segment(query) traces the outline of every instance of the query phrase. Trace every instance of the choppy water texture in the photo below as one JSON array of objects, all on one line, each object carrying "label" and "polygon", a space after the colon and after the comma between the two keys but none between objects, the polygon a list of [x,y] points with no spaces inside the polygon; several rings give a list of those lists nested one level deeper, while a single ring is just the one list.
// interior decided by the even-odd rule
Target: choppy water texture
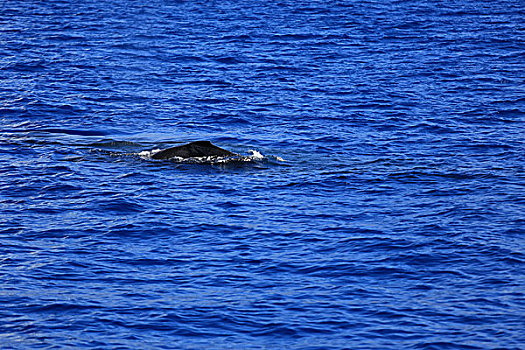
[{"label": "choppy water texture", "polygon": [[[0,341],[2,349],[517,349],[525,347],[524,198],[525,4],[521,1],[220,1],[2,0],[0,6]],[[151,151],[195,140],[209,140],[219,146],[251,158],[244,162],[183,162],[151,160]]]}]

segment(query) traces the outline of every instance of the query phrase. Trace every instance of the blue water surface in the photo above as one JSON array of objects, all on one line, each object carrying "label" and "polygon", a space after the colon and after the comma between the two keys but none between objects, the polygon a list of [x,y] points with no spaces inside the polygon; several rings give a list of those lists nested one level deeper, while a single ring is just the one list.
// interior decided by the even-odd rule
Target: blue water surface
[{"label": "blue water surface", "polygon": [[[525,345],[525,126],[525,2],[502,0],[291,1],[61,0],[0,0],[0,349],[523,349]],[[159,161],[150,158],[152,151],[196,140],[206,140],[247,157],[233,162]]]}]

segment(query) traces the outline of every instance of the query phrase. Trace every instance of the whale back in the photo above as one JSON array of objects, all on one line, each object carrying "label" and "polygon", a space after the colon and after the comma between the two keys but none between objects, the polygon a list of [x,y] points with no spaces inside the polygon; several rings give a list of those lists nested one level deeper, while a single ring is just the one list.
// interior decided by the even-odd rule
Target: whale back
[{"label": "whale back", "polygon": [[184,145],[173,147],[160,151],[156,153],[151,157],[154,159],[169,159],[174,157],[187,158],[198,157],[221,156],[233,156],[236,154],[221,148],[214,145],[209,141],[196,141]]}]

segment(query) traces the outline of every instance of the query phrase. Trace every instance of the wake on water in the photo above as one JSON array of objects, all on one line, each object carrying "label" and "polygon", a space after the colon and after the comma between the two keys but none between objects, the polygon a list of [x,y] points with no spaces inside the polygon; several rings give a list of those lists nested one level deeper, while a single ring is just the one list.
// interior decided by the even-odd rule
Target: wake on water
[{"label": "wake on water", "polygon": [[[108,139],[104,139],[95,142],[91,142],[79,145],[96,148],[92,150],[98,153],[105,153],[114,156],[137,156],[144,160],[159,162],[165,162],[193,164],[226,164],[243,163],[270,162],[285,163],[284,159],[278,156],[266,156],[256,150],[250,149],[248,155],[237,154],[226,156],[215,156],[193,157],[186,158],[174,156],[168,159],[158,160],[151,157],[164,149],[156,148],[148,150],[135,150],[147,147],[147,144],[137,142]],[[13,129],[6,130],[1,130],[2,133],[31,135],[38,138],[38,135],[57,134],[70,135],[84,137],[89,137],[103,135],[103,132],[92,132],[88,130],[51,129],[37,128],[26,128],[21,130]],[[57,138],[53,137],[53,142],[58,142]]]}]

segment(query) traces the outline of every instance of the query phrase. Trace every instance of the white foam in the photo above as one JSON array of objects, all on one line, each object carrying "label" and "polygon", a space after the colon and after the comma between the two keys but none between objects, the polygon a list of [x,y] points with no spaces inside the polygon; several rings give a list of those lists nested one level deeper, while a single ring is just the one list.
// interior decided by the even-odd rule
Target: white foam
[{"label": "white foam", "polygon": [[264,156],[259,152],[255,150],[248,150],[252,153],[251,156],[252,159],[256,159],[259,160],[264,159]]},{"label": "white foam", "polygon": [[[259,161],[265,159],[265,156],[257,150],[249,150],[250,155],[244,156],[239,156],[241,155],[222,157],[212,156],[184,158],[178,157],[173,157],[169,160],[179,163],[213,163],[217,164],[233,162],[248,162]],[[133,154],[135,154],[144,159],[152,159],[153,155],[163,150],[161,149],[154,149],[152,150],[146,150]],[[280,161],[286,161],[279,157],[273,157]]]},{"label": "white foam", "polygon": [[149,150],[142,151],[136,154],[140,157],[146,159],[148,159],[152,157],[152,155],[162,150],[160,149],[156,149],[147,151]]}]

